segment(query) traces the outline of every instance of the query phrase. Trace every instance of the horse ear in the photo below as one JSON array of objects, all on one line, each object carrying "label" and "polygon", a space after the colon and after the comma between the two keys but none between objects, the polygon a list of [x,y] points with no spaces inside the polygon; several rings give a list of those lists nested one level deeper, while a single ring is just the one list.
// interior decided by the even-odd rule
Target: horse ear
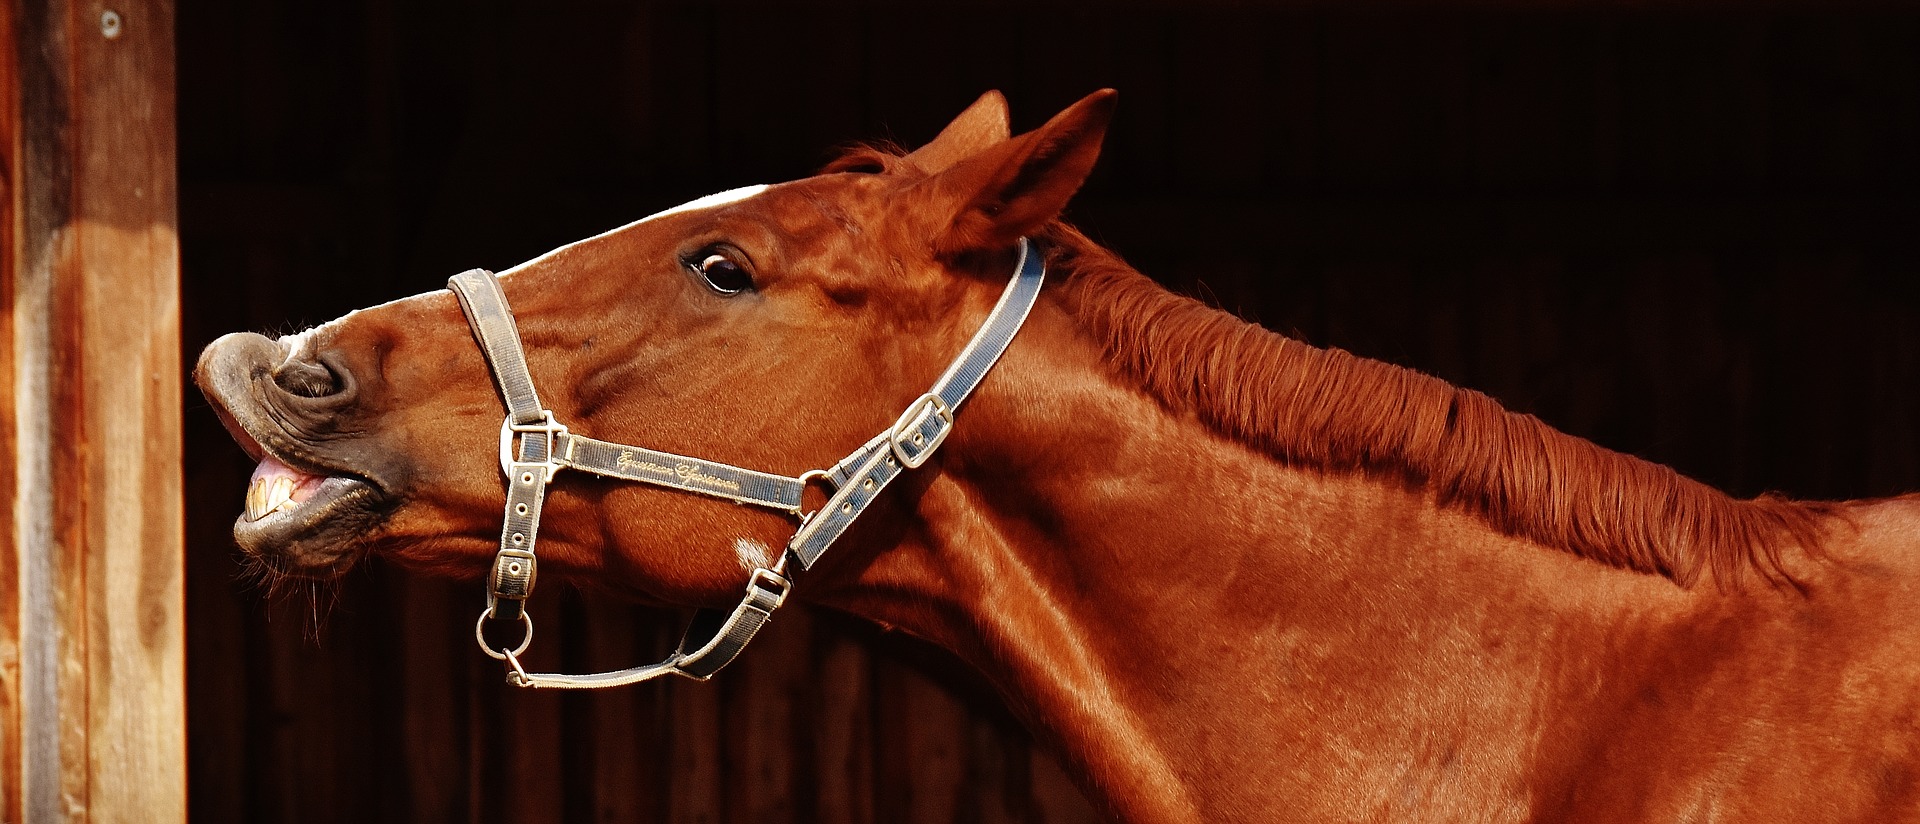
[{"label": "horse ear", "polygon": [[1004,249],[1056,217],[1093,169],[1118,94],[1107,88],[1080,100],[1034,131],[1003,142],[963,160],[917,185],[935,222],[931,240],[935,257],[949,258],[971,252]]},{"label": "horse ear", "polygon": [[989,90],[959,115],[930,142],[904,157],[927,174],[937,174],[946,170],[960,160],[978,153],[1007,140],[1010,133],[1008,106],[1003,95],[998,90]]}]

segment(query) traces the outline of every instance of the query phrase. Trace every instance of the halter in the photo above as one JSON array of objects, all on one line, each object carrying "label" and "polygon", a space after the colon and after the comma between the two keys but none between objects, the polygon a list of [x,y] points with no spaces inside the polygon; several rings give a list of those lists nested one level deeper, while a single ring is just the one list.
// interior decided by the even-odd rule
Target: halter
[{"label": "halter", "polygon": [[[671,674],[703,681],[735,659],[790,593],[789,560],[809,570],[887,485],[906,470],[921,467],[951,432],[955,412],[1011,343],[1037,299],[1045,272],[1044,262],[1023,237],[1014,275],[979,330],[928,392],[909,404],[894,424],[830,468],[788,477],[574,434],[540,403],[505,295],[493,273],[475,268],[449,280],[489,365],[507,411],[500,433],[500,465],[508,483],[504,523],[488,582],[488,600],[474,631],[484,653],[507,663],[509,684],[537,688],[601,688],[636,683]],[[532,642],[533,624],[524,607],[537,577],[536,538],[545,491],[559,470],[569,467],[609,478],[647,483],[782,511],[799,518],[799,525],[777,561],[750,574],[742,601],[730,611],[698,609],[674,653],[661,663],[602,673],[577,675],[528,673],[518,660]],[[518,647],[493,647],[483,635],[487,620],[520,621],[525,633]],[[820,510],[802,514],[802,490],[815,479],[834,490]]]}]

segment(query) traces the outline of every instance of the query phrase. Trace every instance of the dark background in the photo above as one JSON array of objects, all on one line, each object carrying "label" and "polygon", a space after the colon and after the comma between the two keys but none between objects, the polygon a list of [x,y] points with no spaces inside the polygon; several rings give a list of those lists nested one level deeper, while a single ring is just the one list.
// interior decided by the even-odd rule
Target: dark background
[{"label": "dark background", "polygon": [[[211,0],[177,10],[186,357],[225,330],[292,331],[362,306],[442,286],[447,275],[476,265],[496,270],[702,193],[805,176],[848,140],[890,137],[917,145],[988,87],[1005,90],[1023,131],[1094,88],[1118,87],[1122,101],[1101,167],[1070,213],[1079,224],[1163,282],[1284,332],[1439,374],[1608,446],[1659,461],[1731,491],[1842,499],[1920,489],[1920,247],[1920,16],[1909,10],[1813,3],[1674,2],[1660,12],[1599,0],[1546,11],[1499,7],[1137,2],[895,6],[810,0],[787,3],[263,3]],[[1080,821],[1093,814],[989,692],[941,655],[830,614],[791,613],[722,677],[589,695],[512,694],[468,640],[480,588],[413,579],[373,563],[334,587],[269,596],[242,577],[227,533],[250,469],[197,397],[188,399],[190,799],[194,821]],[[537,601],[539,667],[611,667],[659,658],[678,629],[678,615],[583,599],[550,586]]]}]

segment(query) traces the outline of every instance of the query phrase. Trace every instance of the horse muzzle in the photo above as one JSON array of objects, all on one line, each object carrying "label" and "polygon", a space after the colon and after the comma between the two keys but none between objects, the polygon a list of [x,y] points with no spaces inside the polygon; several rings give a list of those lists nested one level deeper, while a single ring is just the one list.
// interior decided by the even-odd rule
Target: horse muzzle
[{"label": "horse muzzle", "polygon": [[392,508],[394,497],[379,478],[386,474],[368,458],[367,438],[351,430],[360,395],[357,381],[336,357],[310,356],[284,343],[251,333],[225,335],[203,350],[193,377],[230,434],[257,464],[247,490],[244,509],[233,530],[240,547],[282,573],[326,577],[345,571],[357,557],[366,538]]}]

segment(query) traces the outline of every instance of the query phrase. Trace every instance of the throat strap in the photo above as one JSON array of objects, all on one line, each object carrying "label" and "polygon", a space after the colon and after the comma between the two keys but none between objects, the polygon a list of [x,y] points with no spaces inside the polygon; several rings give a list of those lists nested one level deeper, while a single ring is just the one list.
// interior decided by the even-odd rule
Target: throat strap
[{"label": "throat strap", "polygon": [[[951,432],[956,411],[1007,349],[1036,302],[1045,273],[1043,258],[1024,237],[1019,241],[1016,271],[982,326],[929,391],[912,402],[893,425],[829,468],[792,477],[575,435],[539,402],[511,310],[496,276],[485,270],[469,270],[449,280],[485,357],[507,410],[500,438],[500,464],[507,481],[507,499],[500,540],[489,581],[488,604],[475,628],[482,651],[507,663],[509,682],[521,687],[594,688],[634,683],[672,674],[703,681],[733,660],[785,600],[792,585],[786,570],[790,559],[809,570],[894,478],[926,463]],[[527,673],[518,660],[532,640],[532,621],[523,608],[537,577],[535,542],[545,491],[559,470],[570,467],[608,478],[646,483],[784,511],[802,520],[778,561],[751,574],[742,601],[730,610],[699,610],[672,656],[657,664],[589,675]],[[484,630],[491,620],[518,621],[525,632],[518,647],[490,644]],[[809,478],[820,479],[834,490],[821,510],[801,515],[803,491]]]},{"label": "throat strap", "polygon": [[1045,272],[1039,255],[1030,251],[1030,242],[1020,240],[1020,262],[1015,275],[975,335],[928,392],[910,404],[890,429],[841,461],[828,476],[839,486],[835,495],[797,531],[789,544],[789,552],[808,570],[887,486],[906,470],[922,466],[952,431],[955,411],[977,387],[1010,344],[1036,302]]}]

